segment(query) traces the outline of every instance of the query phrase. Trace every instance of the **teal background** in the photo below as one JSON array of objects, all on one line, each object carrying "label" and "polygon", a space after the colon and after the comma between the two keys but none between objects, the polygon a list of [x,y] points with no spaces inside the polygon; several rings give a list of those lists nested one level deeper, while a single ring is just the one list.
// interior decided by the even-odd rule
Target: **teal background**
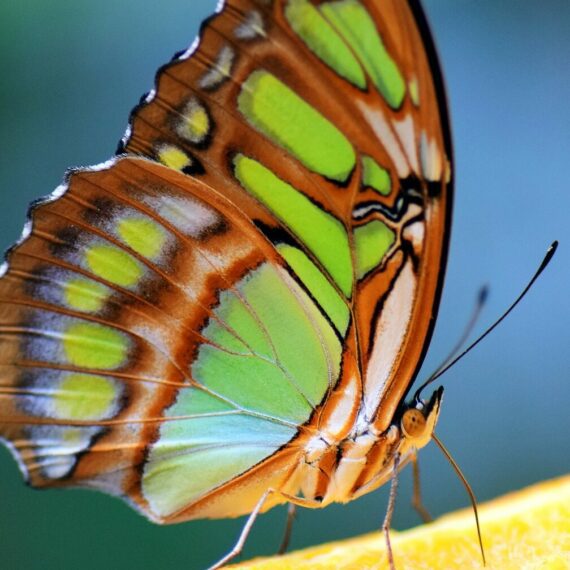
[{"label": "teal background", "polygon": [[[491,284],[491,295],[478,329],[490,323],[520,291],[554,238],[562,240],[558,255],[522,305],[494,334],[442,379],[447,392],[437,432],[457,460],[481,500],[569,471],[570,323],[570,243],[568,227],[570,184],[567,174],[570,157],[570,4],[565,0],[429,0],[426,4],[447,79],[455,139],[457,188],[448,274],[437,328],[423,376],[435,367],[458,338],[471,310],[477,289],[484,282]],[[4,0],[0,5],[0,248],[5,248],[21,234],[27,203],[57,187],[67,166],[97,164],[110,156],[123,132],[130,109],[152,85],[155,69],[194,39],[200,21],[214,9],[214,0],[135,0],[83,2],[56,0]],[[156,527],[112,497],[81,491],[36,492],[24,486],[15,463],[3,447],[0,451],[0,567],[13,569],[58,568],[199,568],[227,551],[242,525],[241,520],[193,522],[170,527]],[[386,488],[349,505],[300,513],[294,531],[294,548],[377,529],[385,515]],[[432,444],[421,453],[425,501],[435,515],[469,504],[457,477]],[[244,556],[273,553],[280,539],[285,510],[279,508],[264,516],[254,528]],[[419,522],[410,507],[411,481],[407,472],[402,478],[394,525],[400,529]]]}]

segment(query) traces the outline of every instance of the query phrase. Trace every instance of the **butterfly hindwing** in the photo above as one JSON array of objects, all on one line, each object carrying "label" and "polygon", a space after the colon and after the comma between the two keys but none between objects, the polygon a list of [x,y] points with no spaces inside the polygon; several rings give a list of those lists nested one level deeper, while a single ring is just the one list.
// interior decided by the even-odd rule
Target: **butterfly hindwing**
[{"label": "butterfly hindwing", "polygon": [[[304,290],[292,279],[274,248],[263,239],[253,224],[218,193],[169,169],[141,159],[123,159],[98,171],[76,171],[56,200],[36,206],[31,212],[31,233],[9,254],[9,270],[1,282],[2,337],[1,436],[12,440],[25,465],[25,471],[32,484],[87,485],[120,494],[138,487],[131,498],[156,519],[166,518],[195,499],[260,462],[293,438],[340,375],[341,342],[337,333]],[[174,481],[187,477],[194,481],[181,492]],[[216,464],[215,475],[202,466]],[[172,489],[172,497],[163,497],[165,488]]]}]

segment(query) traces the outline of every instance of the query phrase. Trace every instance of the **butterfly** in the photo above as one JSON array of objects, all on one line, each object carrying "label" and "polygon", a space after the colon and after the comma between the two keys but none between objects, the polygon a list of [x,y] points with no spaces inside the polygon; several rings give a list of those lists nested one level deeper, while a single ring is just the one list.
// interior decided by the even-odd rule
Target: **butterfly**
[{"label": "butterfly", "polygon": [[53,194],[33,204],[21,240],[8,252],[0,273],[0,436],[13,453],[27,481],[35,487],[86,487],[119,496],[154,522],[171,523],[200,518],[222,518],[262,512],[287,501],[309,508],[350,501],[383,485],[429,441],[441,407],[441,388],[426,401],[406,398],[429,344],[442,286],[449,234],[452,197],[452,148],[442,77],[425,17],[417,0],[227,0],[203,26],[198,41],[158,71],[156,86],[134,110],[116,156],[99,166],[72,171]]}]

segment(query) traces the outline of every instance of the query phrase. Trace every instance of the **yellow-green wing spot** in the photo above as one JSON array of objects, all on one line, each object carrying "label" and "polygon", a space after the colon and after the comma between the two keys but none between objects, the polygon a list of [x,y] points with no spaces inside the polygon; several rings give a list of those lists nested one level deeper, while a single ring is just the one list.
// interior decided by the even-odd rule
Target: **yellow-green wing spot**
[{"label": "yellow-green wing spot", "polygon": [[380,220],[374,220],[364,225],[354,228],[354,236],[356,256],[357,276],[359,280],[380,264],[395,240],[395,233]]},{"label": "yellow-green wing spot", "polygon": [[323,274],[312,261],[308,258],[304,252],[292,246],[284,244],[279,244],[277,249],[322,308],[328,316],[341,335],[344,336],[348,327],[350,316],[349,309],[346,302]]},{"label": "yellow-green wing spot", "polygon": [[157,155],[158,160],[163,164],[175,170],[182,171],[192,166],[193,162],[192,158],[186,153],[175,145],[163,144],[158,148]]},{"label": "yellow-green wing spot", "polygon": [[291,153],[310,170],[333,180],[345,182],[355,166],[355,152],[347,138],[328,120],[272,74],[263,70],[253,72],[243,84],[238,99],[239,109],[249,123],[277,144]]},{"label": "yellow-green wing spot", "polygon": [[374,83],[390,107],[395,109],[399,108],[405,95],[406,85],[398,66],[388,52],[369,13],[359,0],[341,0],[321,4],[320,9],[322,13],[335,27],[342,34],[349,45],[354,51]]},{"label": "yellow-green wing spot", "polygon": [[73,309],[85,312],[96,312],[101,310],[110,292],[107,287],[95,281],[83,278],[76,278],[74,279],[69,279],[63,286],[64,299],[66,304]]},{"label": "yellow-green wing spot", "polygon": [[[321,400],[328,386],[336,381],[340,368],[341,345],[333,329],[311,299],[285,271],[279,271],[269,264],[264,264],[241,281],[238,286],[243,301],[230,291],[220,293],[220,303],[215,313],[219,320],[212,319],[201,334],[213,344],[202,344],[191,369],[192,378],[214,392],[233,402],[240,408],[276,418],[297,425],[304,423]],[[237,350],[236,343],[219,321],[225,323],[251,349],[249,355]]]},{"label": "yellow-green wing spot", "polygon": [[151,259],[156,258],[161,252],[164,246],[166,239],[165,229],[155,222],[145,217],[126,217],[120,218],[117,222],[116,229],[117,233],[123,242],[136,252],[144,257]]},{"label": "yellow-green wing spot", "polygon": [[256,161],[239,154],[234,160],[235,174],[241,185],[269,208],[297,236],[322,264],[346,297],[350,297],[352,290],[353,273],[351,257],[347,233],[341,222],[314,204],[303,194],[279,178],[271,171]]},{"label": "yellow-green wing spot", "polygon": [[417,78],[414,76],[408,83],[408,87],[411,100],[416,107],[419,107],[420,101],[420,97],[419,86]]},{"label": "yellow-green wing spot", "polygon": [[138,284],[143,274],[143,269],[140,263],[133,257],[124,251],[114,246],[108,245],[91,245],[86,248],[85,254],[85,260],[88,267],[95,275],[112,283],[121,286],[131,288]]},{"label": "yellow-green wing spot", "polygon": [[92,375],[75,373],[65,376],[60,383],[53,397],[54,416],[59,419],[76,420],[98,420],[108,418],[113,414],[119,392],[114,381],[108,378]]},{"label": "yellow-green wing spot", "polygon": [[[123,402],[124,386],[120,380],[112,377],[62,370],[57,367],[30,367],[22,378],[18,391],[14,398],[17,409],[37,421],[31,420],[26,429],[30,442],[28,449],[33,453],[34,461],[32,469],[39,469],[44,477],[58,479],[67,476],[77,462],[78,454],[88,450],[94,438],[104,429],[99,422],[115,417]],[[82,422],[83,426],[73,425],[73,422]]]},{"label": "yellow-green wing spot", "polygon": [[[191,370],[192,378],[205,387],[180,389],[175,403],[165,411],[165,418],[144,470],[142,484],[143,493],[155,514],[164,517],[174,513],[211,490],[231,480],[271,455],[294,437],[298,426],[306,422],[311,415],[312,407],[308,402],[320,402],[340,373],[341,345],[331,327],[310,298],[286,272],[265,263],[249,274],[237,285],[241,298],[229,291],[222,292],[215,313],[219,320],[212,319],[201,334],[214,343],[201,345]],[[237,345],[218,320],[224,321],[244,342]],[[236,347],[249,345],[253,352],[246,354],[235,353]]]},{"label": "yellow-green wing spot", "polygon": [[180,115],[176,128],[177,133],[183,138],[192,143],[199,144],[204,142],[210,132],[211,126],[211,121],[205,106],[194,97],[188,102]]},{"label": "yellow-green wing spot", "polygon": [[129,348],[129,343],[125,336],[116,329],[93,323],[79,322],[71,325],[64,332],[62,338],[63,349],[67,361],[74,366],[108,370],[115,369],[122,365],[126,360]]},{"label": "yellow-green wing spot", "polygon": [[334,70],[337,74],[346,79],[356,86],[362,89],[366,88],[366,79],[362,68],[350,49],[342,38],[322,15],[316,7],[307,0],[290,0],[285,10],[285,15],[293,30],[297,33],[312,52],[320,59]]},{"label": "yellow-green wing spot", "polygon": [[385,169],[379,166],[377,162],[372,158],[365,155],[362,159],[362,167],[363,171],[362,176],[362,182],[364,187],[369,187],[377,191],[383,195],[389,195],[391,191],[391,180],[389,172]]}]

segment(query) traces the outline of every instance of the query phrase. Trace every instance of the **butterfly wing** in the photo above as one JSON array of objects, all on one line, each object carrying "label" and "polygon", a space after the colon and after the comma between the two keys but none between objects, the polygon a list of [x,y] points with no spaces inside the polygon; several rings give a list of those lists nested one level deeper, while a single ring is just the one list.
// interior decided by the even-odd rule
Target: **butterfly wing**
[{"label": "butterfly wing", "polygon": [[[2,383],[0,387],[0,432],[22,459],[25,474],[33,485],[81,485],[127,495],[156,519],[195,499],[260,462],[291,440],[339,375],[341,343],[306,292],[291,278],[274,248],[262,238],[249,219],[215,191],[179,173],[141,159],[128,158],[102,170],[74,172],[56,199],[33,207],[29,236],[8,255],[9,270],[0,282]],[[149,455],[147,443],[158,439]]]},{"label": "butterfly wing", "polygon": [[[200,42],[178,56],[158,74],[157,87],[133,113],[130,128],[120,148],[192,172],[232,198],[236,181],[275,216],[269,227],[258,223],[269,240],[286,253],[300,280],[317,299],[358,360],[362,376],[363,416],[380,430],[386,429],[421,365],[436,316],[445,267],[452,198],[451,139],[442,79],[433,43],[421,6],[418,1],[388,0],[274,1],[232,0],[203,27]],[[268,189],[284,182],[319,208],[318,217],[296,210],[289,219],[286,202],[293,203],[291,195],[280,201]],[[316,272],[326,278],[337,293],[324,296],[321,283],[311,283],[307,274]],[[197,135],[198,118],[203,117],[201,136]],[[239,203],[249,215],[248,204]]]},{"label": "butterfly wing", "polygon": [[232,516],[250,511],[267,487],[297,491],[296,467],[303,455],[303,439],[337,395],[351,392],[352,402],[340,422],[345,430],[360,412],[362,419],[386,427],[413,379],[433,324],[446,249],[450,202],[450,144],[440,81],[427,29],[416,2],[337,0],[327,2],[230,0],[202,29],[200,41],[158,72],[156,87],[135,110],[120,151],[153,159],[122,158],[98,170],[76,172],[49,200],[33,208],[25,238],[8,256],[7,273],[0,282],[0,362],[3,370],[0,388],[0,435],[10,443],[32,485],[90,486],[125,497],[154,520],[168,522],[203,516]]}]

